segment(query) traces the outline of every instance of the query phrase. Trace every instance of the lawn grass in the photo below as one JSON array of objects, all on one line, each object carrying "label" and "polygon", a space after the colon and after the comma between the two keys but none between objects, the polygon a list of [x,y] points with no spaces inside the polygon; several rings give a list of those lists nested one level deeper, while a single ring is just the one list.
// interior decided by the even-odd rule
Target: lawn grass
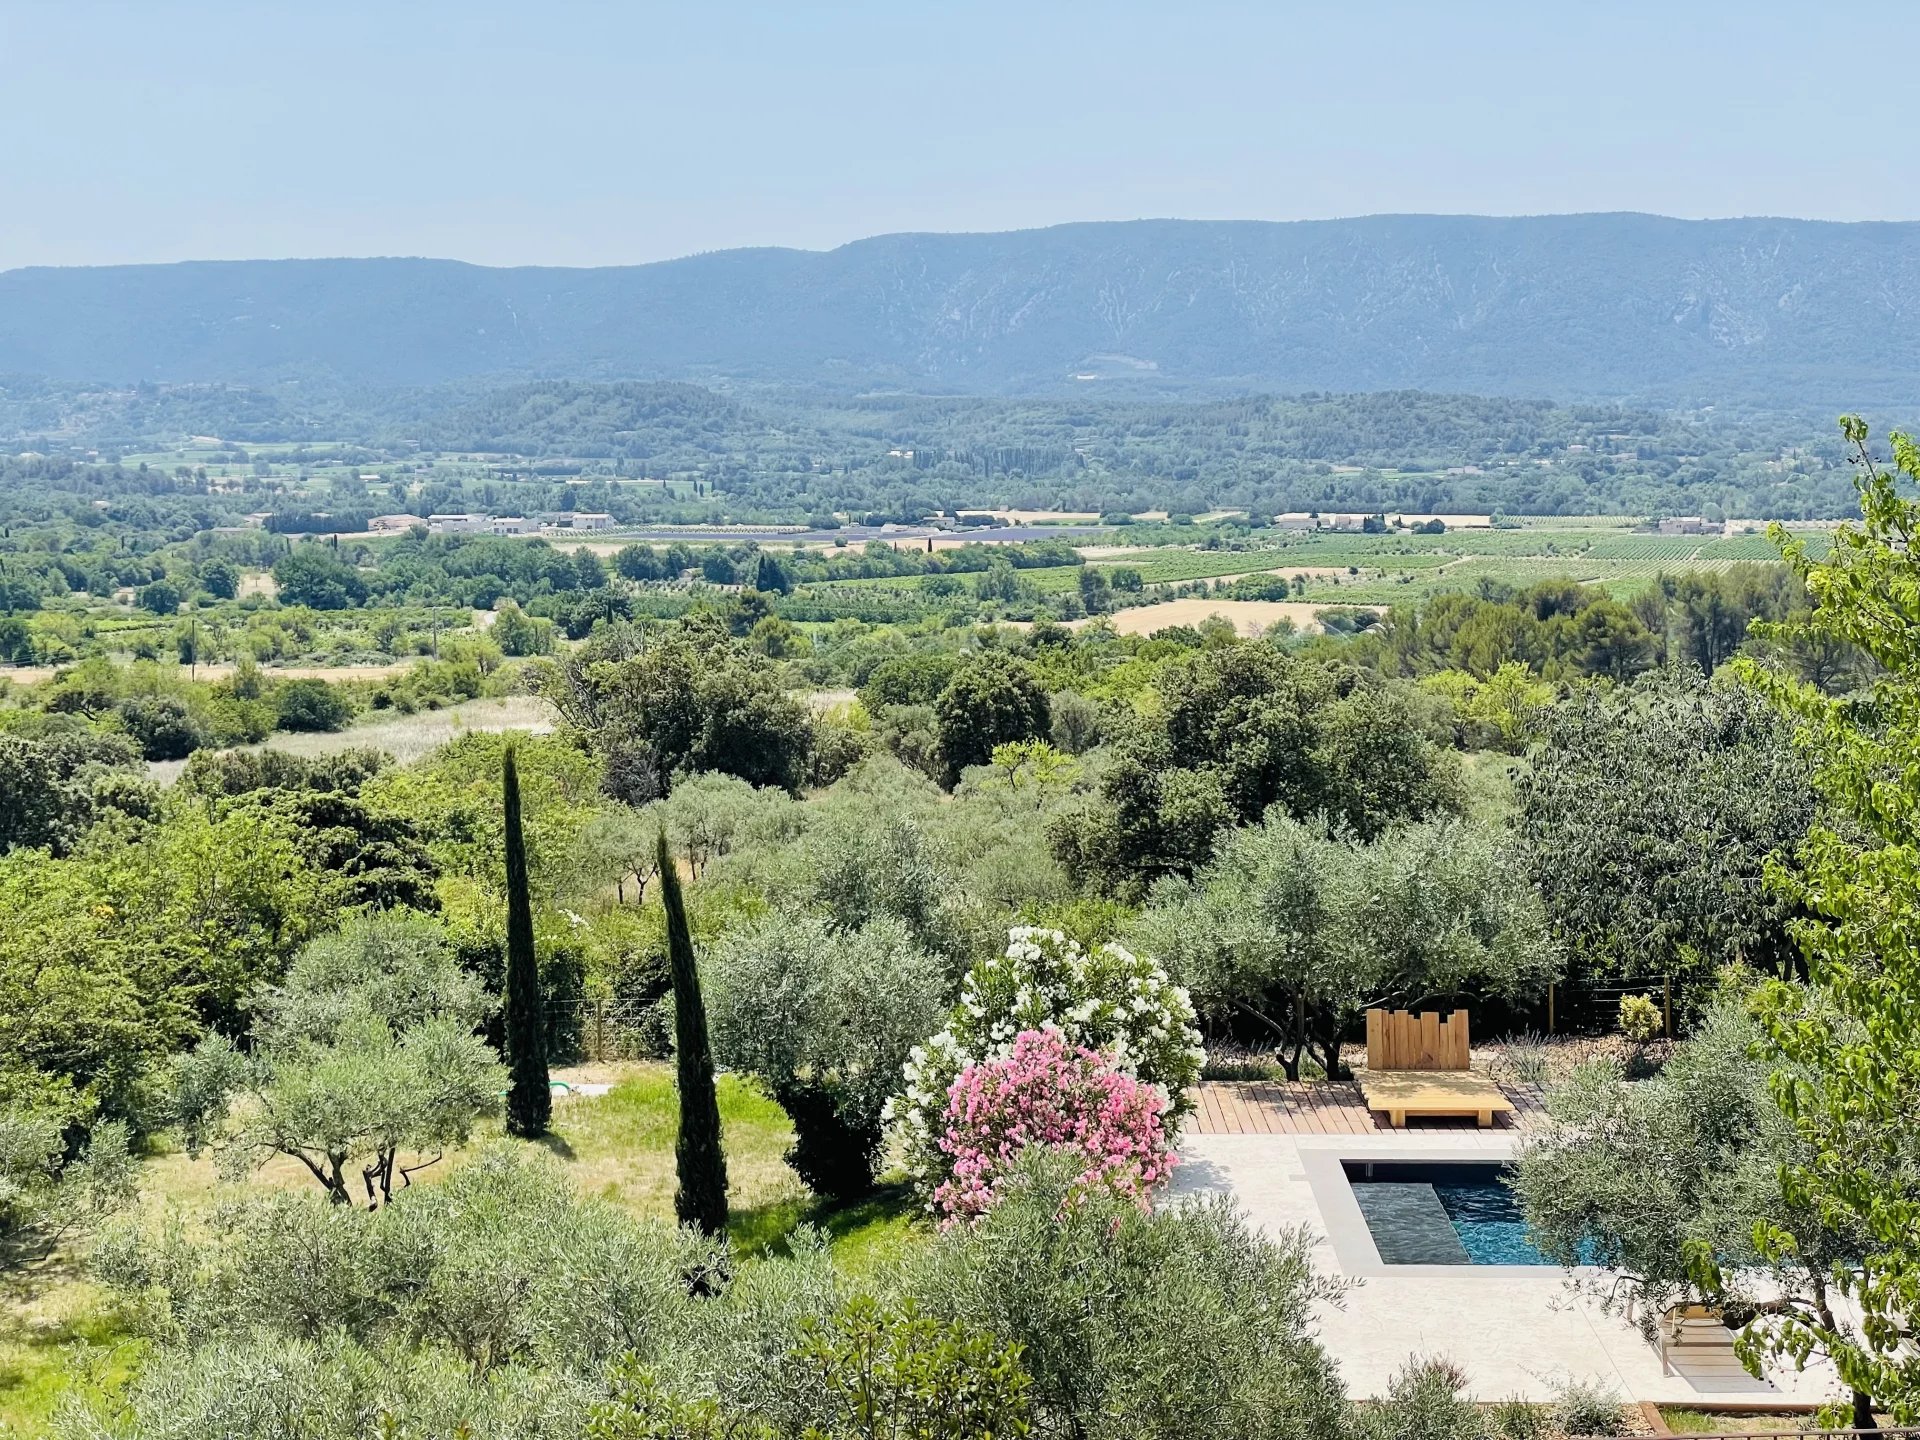
[{"label": "lawn grass", "polygon": [[145,1346],[104,1304],[100,1290],[77,1275],[70,1259],[58,1259],[13,1275],[0,1292],[0,1437],[44,1434],[61,1399],[77,1389],[111,1396],[132,1377]]},{"label": "lawn grass", "polygon": [[1659,1406],[1660,1416],[1673,1434],[1721,1434],[1787,1432],[1812,1429],[1814,1416],[1794,1413],[1723,1413],[1673,1406]]}]

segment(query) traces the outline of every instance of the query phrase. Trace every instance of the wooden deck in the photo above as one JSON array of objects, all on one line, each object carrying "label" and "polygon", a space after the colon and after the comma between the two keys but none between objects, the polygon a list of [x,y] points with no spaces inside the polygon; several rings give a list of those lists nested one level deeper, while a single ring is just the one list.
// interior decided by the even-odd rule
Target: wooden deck
[{"label": "wooden deck", "polygon": [[[1201,1083],[1196,1089],[1197,1109],[1185,1122],[1189,1132],[1200,1134],[1322,1135],[1392,1133],[1386,1119],[1369,1112],[1357,1082],[1286,1082],[1218,1081]],[[1514,1109],[1495,1118],[1498,1128],[1529,1128],[1542,1120],[1545,1110],[1539,1090],[1506,1085],[1500,1088]],[[1476,1129],[1476,1118],[1409,1120],[1409,1129]]]}]

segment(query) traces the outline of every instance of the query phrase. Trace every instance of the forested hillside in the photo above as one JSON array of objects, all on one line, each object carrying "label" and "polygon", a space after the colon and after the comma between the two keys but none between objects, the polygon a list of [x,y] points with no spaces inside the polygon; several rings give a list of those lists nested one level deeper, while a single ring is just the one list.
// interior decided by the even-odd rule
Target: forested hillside
[{"label": "forested hillside", "polygon": [[12,271],[0,276],[0,370],[102,382],[331,380],[422,385],[473,377],[659,378],[980,392],[1438,389],[1498,394],[1787,401],[1817,405],[1909,394],[1920,365],[1920,226],[1765,220],[1690,221],[1612,214],[1521,218],[1402,216],[1296,223],[1141,221],[998,234],[881,236],[822,253],[769,249],[725,251],[639,267],[494,269],[427,259],[271,261]]}]

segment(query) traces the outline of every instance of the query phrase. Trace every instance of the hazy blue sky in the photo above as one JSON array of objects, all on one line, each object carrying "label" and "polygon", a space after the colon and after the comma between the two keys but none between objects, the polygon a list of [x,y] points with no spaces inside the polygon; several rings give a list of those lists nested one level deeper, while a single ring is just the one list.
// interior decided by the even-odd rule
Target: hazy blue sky
[{"label": "hazy blue sky", "polygon": [[1920,4],[1597,0],[1251,3],[1203,0],[989,3],[573,3],[569,0],[138,1],[0,0],[0,266],[254,256],[424,254],[495,263],[620,264],[751,243],[823,248],[879,231],[1008,229],[1070,220],[1158,216],[1290,219],[1388,212],[1525,213],[1633,209],[1687,216],[1774,214],[1848,219],[1920,216],[1920,121],[1901,76],[1920,43]]}]

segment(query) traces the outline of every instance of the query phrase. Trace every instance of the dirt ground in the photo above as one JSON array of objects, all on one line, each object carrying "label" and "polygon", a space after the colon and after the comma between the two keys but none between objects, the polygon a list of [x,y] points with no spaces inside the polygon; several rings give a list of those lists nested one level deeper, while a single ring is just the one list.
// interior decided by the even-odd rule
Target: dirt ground
[{"label": "dirt ground", "polygon": [[[1287,619],[1302,631],[1320,631],[1319,612],[1334,607],[1325,602],[1285,602],[1218,600],[1206,598],[1189,598],[1156,605],[1135,607],[1116,612],[1108,618],[1120,633],[1146,635],[1175,626],[1197,626],[1210,616],[1217,615],[1230,621],[1244,636],[1257,636],[1278,620]],[[1338,607],[1380,609],[1384,607]]]}]

